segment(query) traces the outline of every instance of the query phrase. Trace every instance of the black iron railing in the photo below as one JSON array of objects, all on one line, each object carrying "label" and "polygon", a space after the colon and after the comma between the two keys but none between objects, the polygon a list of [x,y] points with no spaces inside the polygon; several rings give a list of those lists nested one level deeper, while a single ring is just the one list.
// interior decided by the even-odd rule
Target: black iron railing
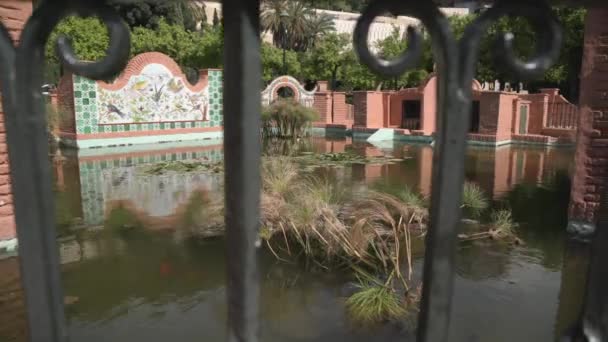
[{"label": "black iron railing", "polygon": [[[558,56],[562,37],[559,26],[549,6],[544,1],[502,0],[478,17],[466,30],[460,42],[453,36],[447,19],[431,1],[373,0],[360,18],[355,31],[354,44],[362,62],[383,76],[397,76],[415,65],[422,50],[422,35],[413,29],[408,29],[409,49],[393,61],[381,60],[372,54],[367,44],[368,31],[374,18],[387,12],[420,18],[431,38],[439,78],[436,144],[434,158],[431,215],[424,269],[424,284],[417,340],[433,342],[447,341],[453,283],[456,230],[460,217],[460,202],[463,185],[465,143],[470,121],[472,91],[470,85],[475,73],[481,37],[493,22],[506,14],[528,18],[538,35],[537,54],[528,61],[519,60],[512,49],[513,36],[507,32],[499,38],[496,51],[501,63],[520,79],[540,76]],[[27,23],[19,47],[14,48],[5,29],[0,27],[0,76],[6,120],[23,280],[27,304],[30,340],[36,342],[67,341],[57,248],[55,237],[48,145],[43,99],[40,90],[43,72],[44,47],[52,30],[62,18],[70,14],[99,17],[107,25],[111,37],[107,57],[95,63],[78,61],[67,39],[62,37],[58,43],[58,52],[65,67],[75,73],[94,79],[109,78],[125,67],[129,53],[129,30],[114,11],[101,0],[49,0],[41,3]],[[258,297],[259,293],[256,238],[259,224],[260,166],[260,97],[259,86],[261,77],[259,28],[259,0],[223,0],[225,32],[224,125],[227,259],[228,263],[228,341],[258,341]],[[599,265],[592,268],[589,298],[596,302],[589,305],[585,322],[592,322],[594,329],[585,331],[590,341],[606,340],[605,286],[606,278]],[[601,238],[596,239],[598,254],[606,253],[608,231],[600,219]]]}]

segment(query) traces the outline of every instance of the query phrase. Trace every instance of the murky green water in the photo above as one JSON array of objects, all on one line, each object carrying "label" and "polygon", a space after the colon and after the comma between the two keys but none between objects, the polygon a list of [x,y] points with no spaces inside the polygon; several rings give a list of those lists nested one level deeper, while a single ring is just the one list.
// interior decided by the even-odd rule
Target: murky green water
[{"label": "murky green water", "polygon": [[[195,227],[191,216],[202,206],[201,196],[216,196],[221,190],[221,173],[171,173],[156,175],[142,173],[140,165],[171,160],[198,158],[222,160],[222,152],[219,146],[197,148],[180,147],[161,151],[115,151],[109,155],[97,150],[88,155],[64,155],[64,160],[56,161],[58,216],[65,294],[74,302],[66,307],[71,341],[224,341],[226,336],[225,263],[231,252],[221,237],[202,239],[188,236]],[[575,319],[582,291],[586,260],[586,247],[565,241],[565,232],[572,150],[524,148],[508,146],[497,149],[468,148],[465,177],[480,184],[497,207],[508,203],[519,226],[518,233],[526,244],[514,247],[487,242],[459,244],[457,268],[450,337],[454,341],[551,341]],[[351,323],[344,313],[344,298],[354,290],[349,275],[306,270],[301,266],[277,262],[275,258],[261,251],[261,341],[374,341],[413,340],[412,321],[364,329]],[[300,149],[321,152],[340,152],[348,150],[367,156],[387,154],[406,160],[393,164],[338,167],[324,171],[334,179],[358,187],[381,181],[396,186],[413,186],[425,194],[430,194],[432,147],[400,144],[378,147],[342,139],[332,140],[318,139],[301,143]],[[287,146],[268,147],[269,153],[284,153]],[[420,276],[422,259],[418,258],[414,269]]]}]

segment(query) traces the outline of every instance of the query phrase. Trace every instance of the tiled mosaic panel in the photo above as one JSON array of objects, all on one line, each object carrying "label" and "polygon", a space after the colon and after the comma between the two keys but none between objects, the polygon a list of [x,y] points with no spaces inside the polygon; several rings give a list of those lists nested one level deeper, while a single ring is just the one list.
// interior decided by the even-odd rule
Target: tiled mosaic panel
[{"label": "tiled mosaic panel", "polygon": [[98,111],[96,97],[97,99],[97,85],[95,81],[79,76],[74,76],[73,80],[74,84],[74,100],[76,116],[76,129],[78,134],[87,134],[120,132],[139,131],[158,130],[181,129],[197,128],[220,127],[223,125],[223,72],[220,70],[209,70],[209,121],[174,122],[156,123],[128,124],[102,125],[98,125]]},{"label": "tiled mosaic panel", "polygon": [[[143,165],[161,163],[161,162],[185,160],[205,160],[211,162],[218,162],[223,160],[223,151],[217,150],[176,153],[169,153],[131,157],[123,157],[112,160],[92,161],[84,161],[79,164],[83,216],[83,220],[86,226],[98,226],[103,225],[105,218],[106,196],[104,190],[105,185],[104,180],[108,174],[119,172]],[[146,183],[143,179],[138,179],[138,182]]]},{"label": "tiled mosaic panel", "polygon": [[98,114],[97,102],[96,98],[97,94],[97,85],[95,81],[79,76],[74,76],[74,101],[76,117],[76,130],[78,134],[85,134],[98,133],[98,124],[97,120]]}]

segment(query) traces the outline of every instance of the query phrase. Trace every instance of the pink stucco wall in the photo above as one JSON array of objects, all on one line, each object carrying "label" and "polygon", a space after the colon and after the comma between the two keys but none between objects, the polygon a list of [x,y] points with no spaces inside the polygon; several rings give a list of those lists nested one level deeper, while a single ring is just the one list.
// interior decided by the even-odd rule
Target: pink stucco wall
[{"label": "pink stucco wall", "polygon": [[417,100],[422,102],[422,95],[417,88],[412,88],[396,92],[386,94],[389,104],[389,115],[390,119],[389,124],[390,127],[402,127],[402,114],[403,109],[402,106],[403,101],[410,100]]},{"label": "pink stucco wall", "polygon": [[542,130],[545,125],[549,102],[549,95],[544,93],[538,94],[523,94],[519,97],[524,100],[530,101],[530,109],[528,115],[528,134],[541,134]]},{"label": "pink stucco wall", "polygon": [[434,133],[436,129],[437,103],[437,77],[432,76],[427,82],[423,89],[422,106],[421,121],[421,131],[423,131],[425,135],[430,135]]}]

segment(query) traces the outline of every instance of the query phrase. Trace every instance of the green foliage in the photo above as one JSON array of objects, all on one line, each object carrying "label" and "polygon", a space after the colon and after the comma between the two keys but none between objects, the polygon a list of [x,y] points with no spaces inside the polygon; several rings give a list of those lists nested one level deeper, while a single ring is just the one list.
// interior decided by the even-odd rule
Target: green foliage
[{"label": "green foliage", "polygon": [[106,56],[106,51],[109,45],[109,37],[107,29],[103,23],[98,18],[81,18],[70,16],[60,23],[51,34],[46,46],[45,51],[48,62],[57,64],[58,60],[56,52],[56,43],[59,35],[64,35],[70,38],[72,45],[77,56],[83,60],[94,61]]},{"label": "green foliage", "polygon": [[369,3],[369,0],[304,0],[308,5],[314,8],[338,11],[353,12],[361,12],[366,4]]},{"label": "green foliage", "polygon": [[274,136],[283,137],[300,137],[306,135],[310,126],[313,121],[318,120],[318,113],[313,109],[305,107],[290,99],[282,99],[275,102],[269,106],[262,109],[262,134],[266,137]]},{"label": "green foliage", "polygon": [[[552,86],[561,88],[563,93],[570,94],[573,99],[578,87],[578,79],[582,58],[582,46],[583,42],[585,9],[569,7],[560,7],[553,9],[564,30],[564,41],[558,61],[546,73],[543,80],[531,83],[531,88],[535,88],[535,85],[542,86]],[[533,55],[537,41],[537,37],[530,24],[524,19],[520,17],[506,17],[500,19],[488,29],[481,42],[476,78],[482,81],[489,81],[497,79],[503,81],[514,82],[518,81],[508,72],[500,67],[495,61],[496,39],[506,32],[514,33],[514,48],[517,55],[524,59]],[[456,36],[461,38],[465,28],[475,19],[477,15],[471,15],[462,17],[454,16],[449,18]]]},{"label": "green foliage", "polygon": [[[417,86],[434,70],[430,37],[425,35],[423,43],[423,57],[419,68],[407,72],[396,78],[384,78],[376,75],[360,63],[353,49],[350,36],[336,34],[330,17],[310,11],[311,1],[270,0],[265,2],[261,20],[264,29],[273,33],[275,45],[262,43],[261,51],[263,82],[267,83],[285,72],[301,80],[311,81],[330,80],[332,89],[345,90],[398,89]],[[154,0],[148,0],[127,5],[116,5],[123,16],[132,27],[132,55],[155,50],[167,54],[187,69],[221,68],[223,61],[223,30],[218,14],[214,13],[214,27],[203,27],[202,32],[194,32],[188,29],[187,18],[176,14],[181,7],[183,13],[192,12],[196,23],[204,18],[204,11],[191,7],[192,11],[184,11],[184,6],[192,6],[184,1],[161,5]],[[553,9],[564,26],[564,46],[557,64],[549,70],[542,81],[529,84],[531,90],[541,86],[558,86],[571,100],[576,98],[581,59],[585,10],[573,8],[557,8]],[[46,47],[46,53],[48,57],[47,80],[52,82],[58,78],[59,68],[54,45],[58,34],[65,34],[72,39],[76,54],[84,60],[96,60],[105,56],[109,40],[106,27],[97,19],[68,17],[53,32]],[[490,27],[481,42],[476,77],[482,81],[500,80],[514,83],[519,81],[501,69],[494,60],[495,40],[503,32],[512,32],[515,36],[515,51],[523,57],[532,55],[536,42],[536,36],[527,22],[521,18],[502,18]],[[394,58],[407,48],[407,42],[396,28],[387,38],[377,43],[378,54],[385,59]],[[449,17],[456,36],[460,38],[477,15]],[[327,6],[334,9],[360,8],[365,1],[342,0],[334,3],[318,1],[313,4],[317,7]],[[289,36],[284,40],[281,25],[286,25]],[[285,66],[283,66],[283,41],[287,48]]]},{"label": "green foliage", "polygon": [[[377,43],[377,48],[379,49],[381,57],[387,60],[394,59],[407,50],[407,42],[405,38],[403,38],[398,28],[396,26],[390,36]],[[407,71],[398,78],[384,80],[386,84],[385,88],[397,90],[402,88],[418,86],[428,75],[428,71],[423,68]],[[420,65],[425,65],[430,64],[423,61]]]},{"label": "green foliage", "polygon": [[164,20],[171,24],[177,25],[187,30],[193,31],[196,30],[197,24],[203,19],[203,11],[194,3],[184,0],[171,1],[155,0],[141,0],[130,2],[118,1],[113,5],[130,27],[143,27],[151,29],[156,29],[160,23]]},{"label": "green foliage", "polygon": [[[136,27],[132,30],[131,37],[132,43],[131,56],[146,52],[155,51],[167,54],[183,67],[196,69],[213,68],[221,67],[223,59],[223,29],[219,28],[210,28],[200,32],[186,31],[181,25],[171,24],[160,18],[155,30],[142,27]],[[100,59],[106,55],[109,39],[106,27],[97,18],[84,18],[70,17],[60,23],[52,33],[46,47],[47,65],[49,72],[46,78],[50,81],[56,81],[59,76],[59,65],[54,44],[59,34],[63,34],[71,38],[76,53],[81,59],[91,61]]]},{"label": "green foliage", "polygon": [[134,29],[132,35],[132,54],[134,55],[150,51],[156,51],[164,53],[172,57],[180,65],[198,69],[218,67],[221,66],[223,55],[223,32],[219,29],[210,29],[203,32],[191,32],[183,30],[180,26],[169,24],[161,20],[156,30],[152,30],[140,27]]},{"label": "green foliage", "polygon": [[334,84],[338,76],[339,69],[348,64],[353,62],[349,47],[349,36],[344,34],[340,34],[331,33],[325,35],[317,41],[315,48],[310,50],[303,54],[301,58],[302,62],[303,76],[312,80],[328,80],[332,81],[330,85]]},{"label": "green foliage", "polygon": [[264,83],[268,83],[275,78],[285,73],[298,78],[302,74],[300,61],[296,52],[289,50],[286,51],[285,68],[283,66],[283,53],[282,49],[278,48],[271,44],[266,43],[262,43],[261,48],[261,55],[263,76],[262,76]]}]

